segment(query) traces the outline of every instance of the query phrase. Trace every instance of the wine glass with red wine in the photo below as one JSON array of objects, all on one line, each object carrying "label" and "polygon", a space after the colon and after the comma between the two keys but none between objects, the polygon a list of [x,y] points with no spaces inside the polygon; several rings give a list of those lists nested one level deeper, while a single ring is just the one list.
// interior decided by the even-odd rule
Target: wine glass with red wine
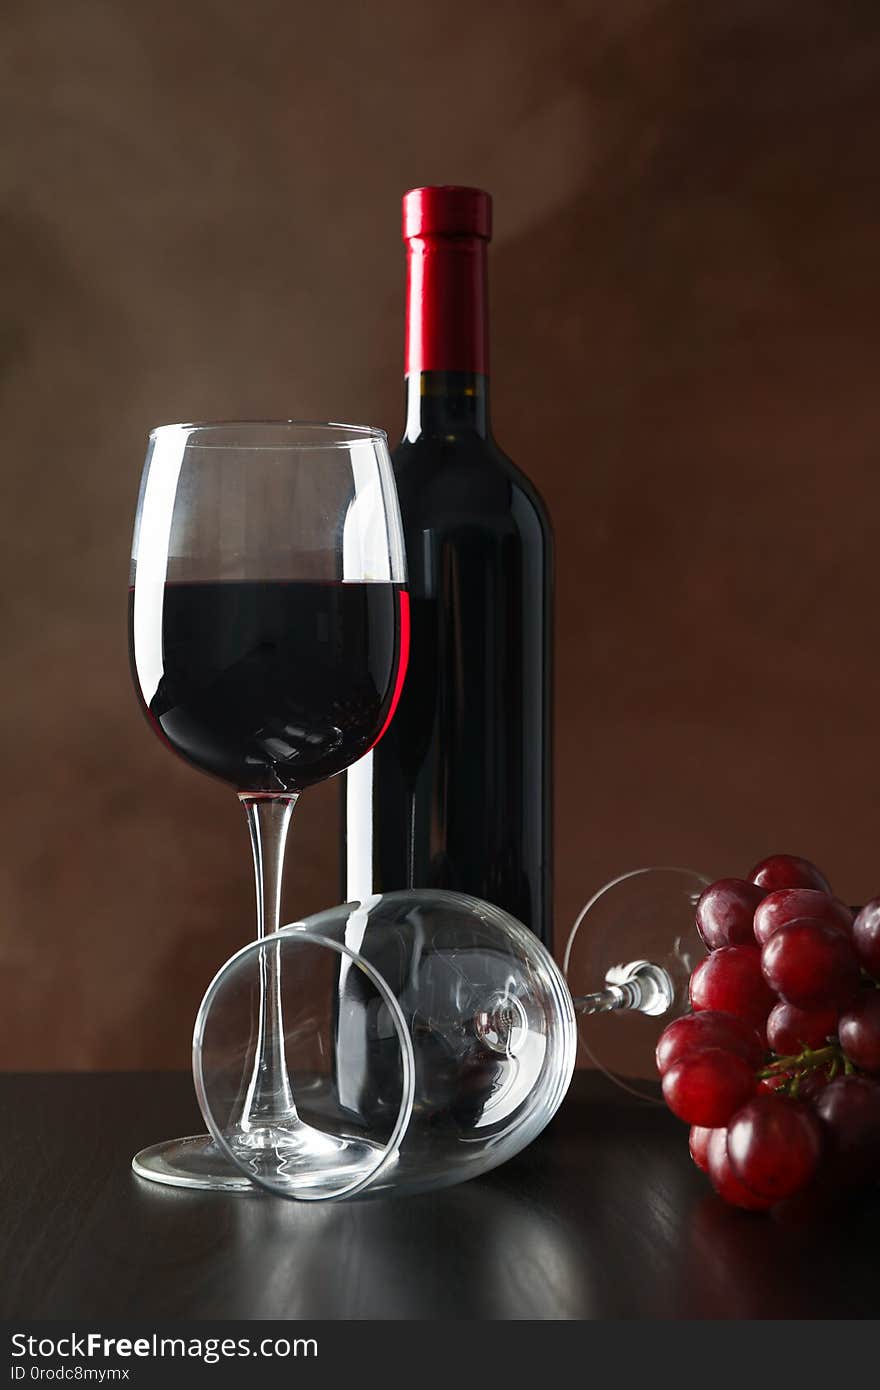
[{"label": "wine glass with red wine", "polygon": [[[278,930],[284,848],[292,810],[303,789],[341,772],[376,744],[392,718],[405,675],[409,634],[404,544],[395,486],[385,434],[367,427],[285,421],[162,426],[151,433],[135,520],[129,599],[131,666],[142,706],[155,735],[187,761],[233,786],[243,806],[252,843],[257,895],[257,936],[265,938]],[[301,1119],[286,1066],[276,953],[268,949],[261,957],[253,1045],[227,1146],[245,1153],[272,1150],[290,1166],[356,1172],[359,1162],[373,1163],[371,1148],[357,1138],[331,1137]],[[249,1189],[249,1181],[207,1134],[159,1143],[134,1156],[134,1172],[155,1181],[198,1188]]]}]

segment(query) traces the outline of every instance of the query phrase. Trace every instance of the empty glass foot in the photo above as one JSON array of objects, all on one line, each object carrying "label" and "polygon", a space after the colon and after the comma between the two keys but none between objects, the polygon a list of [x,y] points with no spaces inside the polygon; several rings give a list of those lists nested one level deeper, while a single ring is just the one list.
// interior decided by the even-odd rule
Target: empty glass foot
[{"label": "empty glass foot", "polygon": [[209,1135],[191,1136],[159,1143],[139,1151],[132,1160],[133,1171],[140,1177],[169,1185],[206,1190],[255,1192],[254,1180],[289,1189],[308,1188],[313,1195],[319,1195],[322,1188],[335,1192],[341,1187],[358,1182],[378,1167],[386,1147],[361,1139],[326,1134],[311,1126],[302,1124],[293,1128],[267,1126],[247,1132],[237,1130],[224,1134],[222,1144]]}]

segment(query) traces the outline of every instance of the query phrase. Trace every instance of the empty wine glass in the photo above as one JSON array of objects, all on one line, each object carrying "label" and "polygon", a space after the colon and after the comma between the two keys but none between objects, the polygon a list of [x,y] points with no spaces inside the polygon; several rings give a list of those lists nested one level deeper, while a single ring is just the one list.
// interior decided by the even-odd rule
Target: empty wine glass
[{"label": "empty wine glass", "polygon": [[[566,1093],[575,1064],[576,1036],[572,1004],[561,973],[536,936],[499,907],[445,890],[404,890],[322,911],[241,949],[220,970],[204,995],[193,1033],[193,1072],[200,1108],[216,1143],[254,1184],[306,1201],[338,1199],[360,1192],[416,1191],[445,1186],[483,1173],[515,1154],[543,1129]],[[259,982],[271,956],[278,982],[286,1067],[294,1081],[298,1114],[343,1154],[335,1165],[290,1163],[283,1146],[245,1151],[238,1138],[257,1045]],[[345,1162],[345,1145],[353,1145],[359,1161]]]},{"label": "empty wine glass", "polygon": [[[217,1143],[255,1184],[300,1200],[330,1200],[362,1193],[419,1191],[465,1180],[508,1160],[541,1132],[564,1098],[575,1066],[577,1017],[588,1049],[595,1062],[634,1093],[655,1097],[653,1049],[662,1026],[687,1007],[687,979],[703,948],[693,924],[694,906],[707,881],[685,870],[659,869],[627,875],[597,893],[577,919],[565,954],[568,983],[538,939],[508,913],[475,898],[439,890],[406,890],[336,907],[283,928],[274,939],[245,946],[218,973],[204,996],[193,1035],[193,1071],[201,1111]],[[237,1140],[255,1046],[254,1011],[266,958],[272,955],[280,994],[287,1070],[296,1080],[299,1112],[333,1144],[357,1144],[363,1163],[327,1167],[288,1164],[283,1150],[246,1152]],[[612,1065],[611,1036],[594,1036],[589,1028],[614,1013],[622,1047]],[[581,977],[604,985],[597,993],[577,994]]]},{"label": "empty wine glass", "polygon": [[[245,810],[256,874],[258,938],[270,938],[279,926],[282,865],[291,812],[302,790],[349,767],[378,741],[393,715],[405,672],[409,628],[402,530],[385,434],[367,427],[285,421],[162,426],[151,433],[135,521],[130,588],[130,651],[134,680],[149,723],[160,739],[189,762],[233,785]],[[135,1155],[132,1167],[143,1177],[176,1185],[237,1189],[249,1186],[230,1153],[283,1149],[288,1163],[331,1169],[373,1159],[352,1140],[333,1141],[300,1117],[285,1060],[277,952],[260,953],[250,1052],[234,1131],[227,1129],[222,1151],[207,1134],[160,1143]]]}]

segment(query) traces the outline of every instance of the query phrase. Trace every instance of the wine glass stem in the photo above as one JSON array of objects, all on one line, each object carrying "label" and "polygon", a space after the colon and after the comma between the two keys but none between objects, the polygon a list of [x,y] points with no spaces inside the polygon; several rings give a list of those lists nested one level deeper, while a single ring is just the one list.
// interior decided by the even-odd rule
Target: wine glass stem
[{"label": "wine glass stem", "polygon": [[623,985],[610,985],[601,991],[573,998],[574,1009],[577,1014],[590,1015],[614,1011],[638,1009],[641,990],[631,982]]},{"label": "wine glass stem", "polygon": [[[262,952],[260,959],[260,990],[255,1059],[242,1110],[241,1127],[245,1132],[276,1125],[288,1128],[299,1124],[286,1064],[282,1012],[279,952],[275,949]],[[298,795],[242,795],[240,799],[244,809],[252,844],[256,884],[257,936],[261,939],[275,933],[280,926],[281,892],[284,855],[290,820]]]},{"label": "wine glass stem", "polygon": [[575,1013],[587,1015],[618,1011],[638,1011],[650,1017],[658,1017],[668,1012],[674,1004],[676,993],[674,981],[664,966],[647,961],[634,961],[624,966],[617,966],[606,975],[605,988],[597,992],[573,998]]}]

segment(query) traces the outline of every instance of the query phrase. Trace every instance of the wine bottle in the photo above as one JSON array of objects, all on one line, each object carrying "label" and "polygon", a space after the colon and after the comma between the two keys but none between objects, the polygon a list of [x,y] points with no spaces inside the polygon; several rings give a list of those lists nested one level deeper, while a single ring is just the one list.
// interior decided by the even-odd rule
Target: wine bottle
[{"label": "wine bottle", "polygon": [[458,186],[411,189],[403,198],[403,235],[407,251],[406,426],[393,460],[406,541],[411,624],[410,664],[397,711],[382,741],[346,774],[344,874],[347,901],[403,887],[439,887],[473,894],[508,910],[550,944],[552,905],[552,538],[547,513],[537,491],[494,442],[488,418],[487,249],[491,234],[491,198],[485,191]]}]

